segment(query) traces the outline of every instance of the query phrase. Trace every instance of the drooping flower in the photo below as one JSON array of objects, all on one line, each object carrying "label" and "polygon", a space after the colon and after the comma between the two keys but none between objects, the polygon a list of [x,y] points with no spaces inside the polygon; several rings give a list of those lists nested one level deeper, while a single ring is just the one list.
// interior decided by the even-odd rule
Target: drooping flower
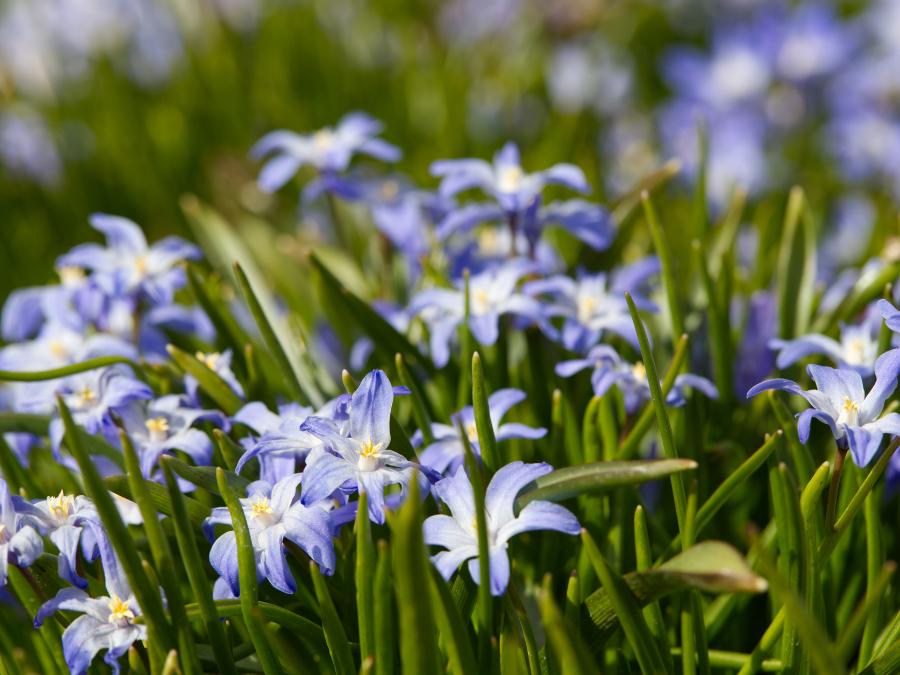
[{"label": "drooping flower", "polygon": [[[626,413],[632,415],[646,402],[650,400],[650,390],[645,366],[642,362],[630,363],[626,361],[609,345],[601,344],[591,349],[585,358],[564,361],[557,364],[555,371],[561,377],[570,377],[587,368],[593,368],[591,381],[595,395],[602,396],[614,384],[623,395]],[[718,399],[718,392],[714,384],[704,377],[688,373],[682,373],[676,377],[672,388],[666,396],[666,404],[675,407],[684,405],[686,401],[686,390],[690,388],[698,390],[711,399]]]},{"label": "drooping flower", "polygon": [[608,275],[604,273],[592,274],[582,274],[576,279],[563,275],[527,282],[523,287],[523,292],[532,296],[549,296],[551,308],[548,312],[554,316],[563,318],[563,325],[558,337],[565,348],[571,351],[584,353],[596,344],[606,330],[621,336],[637,348],[637,339],[630,313],[624,297],[625,292],[630,292],[638,308],[647,311],[657,311],[657,306],[642,294],[649,279],[659,273],[659,260],[650,256]]},{"label": "drooping flower", "polygon": [[331,419],[313,416],[306,419],[300,428],[321,438],[327,450],[309,458],[304,474],[304,503],[311,504],[326,499],[339,488],[367,493],[370,519],[378,523],[384,523],[385,489],[392,485],[399,485],[404,496],[418,466],[390,448],[390,418],[394,392],[385,372],[375,369],[365,376],[351,398],[348,422],[344,430]]},{"label": "drooping flower", "polygon": [[307,185],[304,191],[304,199],[309,200],[327,190],[353,198],[358,197],[359,186],[343,181],[341,175],[347,170],[354,155],[363,154],[388,162],[395,162],[402,155],[398,148],[377,137],[383,127],[379,121],[363,113],[355,112],[344,116],[335,127],[326,127],[307,136],[284,130],[274,131],[262,137],[251,150],[251,156],[257,159],[272,155],[262,169],[258,179],[259,187],[266,192],[275,192],[288,182],[301,167],[308,165],[317,170],[319,176]]},{"label": "drooping flower", "polygon": [[[523,277],[533,271],[533,264],[523,259],[513,259],[500,266],[472,276],[469,282],[470,301],[468,326],[476,340],[483,345],[493,345],[499,336],[499,320],[502,315],[511,315],[540,323],[545,320],[544,309],[538,301],[517,291],[516,287]],[[459,280],[455,289],[443,288],[432,288],[421,291],[410,302],[409,312],[420,317],[429,327],[431,355],[436,365],[441,367],[449,361],[450,345],[458,326],[465,318],[465,285]]]},{"label": "drooping flower", "polygon": [[178,237],[167,237],[149,246],[139,226],[127,218],[98,213],[91,216],[90,226],[106,235],[107,247],[92,243],[81,244],[60,258],[57,264],[63,267],[73,266],[93,271],[92,279],[110,296],[129,296],[149,299],[152,304],[170,304],[173,300],[175,291],[185,285],[185,273],[179,262],[201,258],[200,249]]},{"label": "drooping flower", "polygon": [[43,552],[43,541],[38,533],[25,517],[16,510],[6,482],[0,477],[0,587],[5,586],[8,575],[8,565],[12,565],[25,568],[31,565]]},{"label": "drooping flower", "polygon": [[[272,485],[260,480],[249,485],[247,498],[240,499],[255,552],[258,580],[267,579],[272,586],[283,593],[292,594],[297,590],[285,556],[284,539],[291,541],[307,553],[326,575],[334,572],[335,554],[332,540],[333,532],[327,509],[315,504],[307,505],[297,499],[297,489],[303,478],[303,474],[293,474]],[[240,590],[236,538],[233,530],[223,534],[215,540],[209,554],[210,565],[225,579],[234,595],[239,596]],[[210,538],[216,524],[230,525],[232,521],[227,507],[216,507],[205,522],[204,528]]]},{"label": "drooping flower", "polygon": [[[452,424],[432,423],[431,430],[434,441],[422,450],[420,457],[421,463],[442,474],[453,473],[463,463],[465,455],[464,443],[457,424],[461,424],[474,453],[480,457],[480,448],[472,405],[466,407],[451,416]],[[488,398],[488,407],[494,434],[497,441],[501,441],[514,438],[537,439],[544,437],[547,432],[545,428],[535,428],[519,423],[511,423],[501,424],[501,420],[510,408],[526,398],[525,391],[509,388],[496,391]],[[413,438],[414,442],[421,439],[421,431]]]},{"label": "drooping flower", "polygon": [[92,598],[83,589],[68,587],[59,591],[55,597],[42,605],[34,619],[35,627],[40,627],[46,618],[59,610],[82,613],[65,630],[62,637],[63,652],[66,663],[73,675],[81,675],[86,672],[98,652],[106,650],[104,660],[116,674],[120,672],[119,660],[136,641],[145,641],[147,637],[147,625],[138,621],[142,611],[124,576],[118,570],[118,564],[107,565],[105,558],[104,567],[106,582],[107,596]]},{"label": "drooping flower", "polygon": [[[20,498],[14,498],[15,507],[25,521],[44,535],[48,536],[58,550],[58,573],[61,578],[77,587],[86,588],[88,582],[77,573],[77,554],[80,543],[85,557],[89,561],[94,560],[100,552],[98,540],[104,536],[100,518],[92,501],[81,495],[66,495],[62,489],[58,495],[30,502]],[[89,535],[82,538],[83,533]]]},{"label": "drooping flower", "polygon": [[767,390],[780,390],[804,397],[812,407],[798,414],[798,434],[802,444],[808,440],[811,422],[814,418],[828,425],[839,447],[850,450],[855,463],[861,467],[868,465],[877,453],[884,435],[900,435],[900,414],[892,413],[882,416],[885,401],[896,389],[900,372],[900,348],[883,353],[876,361],[874,367],[875,381],[867,395],[858,371],[847,369],[838,369],[810,364],[807,369],[818,389],[804,390],[796,382],[780,378],[763,381],[747,391],[748,398]]},{"label": "drooping flower", "polygon": [[[554,530],[573,535],[580,533],[580,526],[575,516],[564,507],[547,501],[535,500],[525,505],[516,516],[513,505],[520,491],[531,482],[553,470],[549,464],[513,462],[499,469],[487,487],[485,498],[485,507],[488,535],[491,593],[496,596],[503,594],[509,582],[510,566],[507,550],[509,539],[523,532],[537,530]],[[433,515],[424,521],[425,544],[446,548],[431,558],[442,577],[448,580],[462,563],[468,560],[469,573],[476,584],[480,583],[475,505],[472,485],[463,467],[459,467],[454,474],[436,483],[434,489],[437,495],[449,508],[452,515]]]}]

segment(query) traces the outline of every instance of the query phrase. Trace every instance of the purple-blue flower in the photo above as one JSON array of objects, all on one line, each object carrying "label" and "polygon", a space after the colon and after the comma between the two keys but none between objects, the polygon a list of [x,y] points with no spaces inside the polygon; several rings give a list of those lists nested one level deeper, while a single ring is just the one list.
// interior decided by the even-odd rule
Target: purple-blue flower
[{"label": "purple-blue flower", "polygon": [[[463,463],[465,454],[464,443],[457,425],[461,424],[474,453],[480,457],[480,451],[473,407],[467,406],[451,416],[452,424],[432,423],[431,430],[434,440],[422,452],[419,457],[421,463],[442,474],[453,473]],[[525,392],[517,389],[509,388],[499,390],[490,395],[488,402],[489,413],[496,440],[501,441],[514,438],[537,439],[544,437],[547,432],[545,428],[535,428],[519,423],[500,424],[502,419],[510,408],[526,398]],[[414,442],[422,439],[419,431],[414,438]]]},{"label": "purple-blue flower", "polygon": [[[285,539],[299,546],[327,574],[333,573],[336,560],[332,539],[333,531],[327,508],[316,504],[306,505],[297,499],[297,489],[304,478],[302,474],[293,474],[272,485],[260,480],[248,486],[248,497],[240,500],[247,522],[255,554],[258,580],[267,579],[272,586],[283,593],[292,594],[296,591],[296,585],[287,563],[284,545]],[[234,595],[238,597],[240,590],[236,540],[233,530],[218,536],[209,553],[210,565],[225,579]],[[232,521],[227,507],[216,507],[204,524],[205,531],[211,536],[214,525],[230,525]]]},{"label": "purple-blue flower", "polygon": [[149,246],[139,225],[126,218],[99,213],[91,216],[90,226],[106,235],[107,247],[92,243],[81,244],[59,258],[57,265],[61,267],[73,266],[93,271],[92,278],[105,293],[111,296],[128,296],[148,299],[154,304],[168,304],[172,302],[175,292],[185,284],[185,272],[178,264],[185,260],[201,258],[200,249],[178,237],[167,237]]},{"label": "purple-blue flower", "polygon": [[331,419],[313,416],[306,418],[300,430],[310,432],[323,440],[326,449],[307,458],[307,465],[304,471],[304,503],[311,504],[328,498],[339,488],[349,491],[358,491],[367,493],[369,516],[375,522],[384,523],[385,489],[392,485],[399,485],[403,494],[408,490],[409,482],[416,473],[417,465],[391,449],[390,420],[394,391],[386,374],[380,370],[374,370],[365,376],[351,398],[349,416],[346,426],[340,425]]},{"label": "purple-blue flower", "polygon": [[0,588],[6,584],[9,564],[19,567],[28,567],[43,553],[43,541],[38,533],[25,516],[17,512],[6,482],[0,477]]},{"label": "purple-blue flower", "polygon": [[822,354],[832,360],[839,368],[856,370],[863,378],[871,376],[878,353],[878,331],[881,321],[877,313],[871,312],[868,318],[860,325],[841,324],[839,341],[821,334],[809,334],[790,340],[774,339],[769,341],[769,348],[777,350],[776,365],[779,369],[783,369],[808,356]]},{"label": "purple-blue flower", "polygon": [[97,653],[106,649],[104,660],[117,675],[120,670],[118,660],[125,654],[135,641],[145,641],[147,637],[147,625],[136,621],[142,615],[139,605],[124,576],[119,572],[117,561],[110,559],[110,565],[104,557],[107,596],[92,598],[83,589],[68,587],[59,591],[55,597],[42,605],[34,619],[35,627],[40,627],[46,618],[60,610],[81,613],[78,617],[68,625],[62,636],[63,655],[72,675],[81,675],[86,672]]},{"label": "purple-blue flower", "polygon": [[[520,259],[513,259],[502,265],[472,276],[469,282],[470,305],[468,326],[476,340],[482,345],[492,345],[498,340],[500,316],[513,315],[530,321],[542,323],[545,319],[542,303],[517,291],[519,281],[534,270],[533,263]],[[458,326],[465,319],[465,287],[463,281],[459,281],[456,288],[433,288],[420,291],[410,302],[409,310],[411,314],[419,316],[429,328],[431,355],[436,365],[441,367],[449,361],[450,343],[454,337]]]},{"label": "purple-blue flower", "polygon": [[581,168],[571,164],[557,164],[545,170],[529,174],[522,169],[518,147],[510,141],[495,155],[492,163],[477,159],[441,160],[431,164],[431,173],[442,178],[439,192],[445,196],[453,196],[467,189],[478,188],[495,199],[506,214],[519,214],[534,204],[547,184],[559,184],[581,193],[586,193],[590,190]]},{"label": "purple-blue flower", "polygon": [[[650,392],[646,369],[642,362],[630,363],[626,361],[609,345],[601,344],[592,348],[584,358],[565,361],[558,363],[554,371],[561,377],[570,377],[586,368],[593,368],[591,381],[595,395],[603,396],[611,386],[615,385],[623,395],[626,414],[632,415],[650,398]],[[718,392],[714,384],[704,377],[687,373],[682,373],[676,377],[674,384],[666,397],[666,404],[675,407],[684,405],[686,401],[686,389],[695,389],[712,399],[718,399]]]},{"label": "purple-blue flower", "polygon": [[523,293],[533,296],[548,296],[548,313],[556,317],[563,317],[563,325],[558,337],[564,347],[571,351],[584,353],[598,342],[604,331],[616,333],[637,348],[637,338],[624,294],[630,291],[639,309],[647,311],[657,311],[657,306],[643,294],[649,279],[659,273],[659,260],[655,257],[648,257],[608,275],[604,273],[592,274],[582,274],[576,279],[563,275],[527,282],[523,287]]},{"label": "purple-blue flower", "polygon": [[814,418],[828,425],[839,447],[843,449],[849,448],[856,464],[861,467],[868,465],[876,455],[884,435],[900,435],[900,413],[891,413],[881,416],[886,400],[896,389],[900,372],[900,349],[894,349],[880,356],[874,365],[875,381],[867,395],[860,374],[854,370],[832,368],[809,364],[808,371],[818,389],[804,390],[796,382],[780,378],[763,381],[747,391],[748,398],[767,390],[780,390],[804,397],[812,407],[798,414],[798,434],[802,444],[808,440],[811,422]]},{"label": "purple-blue flower", "polygon": [[[509,540],[519,533],[537,530],[554,530],[573,535],[580,533],[580,526],[575,516],[564,507],[547,501],[536,500],[529,502],[516,516],[513,502],[524,487],[538,478],[551,472],[554,468],[544,463],[527,464],[517,461],[500,468],[486,487],[485,507],[488,535],[491,593],[495,596],[503,595],[510,579],[510,567],[507,549]],[[453,475],[435,483],[434,492],[449,508],[452,515],[433,515],[424,521],[425,544],[446,548],[431,559],[441,575],[448,580],[462,563],[468,560],[469,573],[476,584],[480,583],[476,518],[473,489],[463,467],[459,467]]]},{"label": "purple-blue flower", "polygon": [[305,187],[303,199],[308,200],[325,191],[333,191],[339,194],[349,191],[348,197],[356,197],[359,190],[356,186],[345,186],[340,175],[347,170],[354,155],[359,154],[367,155],[384,161],[393,162],[399,159],[401,154],[398,148],[377,137],[384,128],[379,121],[363,113],[355,112],[344,116],[335,127],[326,127],[308,135],[303,135],[287,130],[274,131],[263,136],[251,150],[251,156],[258,159],[271,155],[261,171],[258,180],[259,187],[266,192],[275,192],[288,182],[302,166],[312,166],[320,175]]}]

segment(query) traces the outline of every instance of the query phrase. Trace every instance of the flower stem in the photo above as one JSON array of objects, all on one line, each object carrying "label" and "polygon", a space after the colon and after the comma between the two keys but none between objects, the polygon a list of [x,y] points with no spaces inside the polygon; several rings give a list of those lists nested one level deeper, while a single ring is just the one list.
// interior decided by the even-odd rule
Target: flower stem
[{"label": "flower stem", "polygon": [[836,449],[834,462],[827,499],[825,524],[827,533],[833,531],[835,521],[840,479],[847,449],[843,449],[838,446]]}]

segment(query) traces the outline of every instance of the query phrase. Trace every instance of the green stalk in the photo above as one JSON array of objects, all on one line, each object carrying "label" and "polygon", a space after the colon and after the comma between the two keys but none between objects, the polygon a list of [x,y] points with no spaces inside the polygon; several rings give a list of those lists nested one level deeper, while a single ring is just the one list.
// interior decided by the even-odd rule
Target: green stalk
[{"label": "green stalk", "polygon": [[216,474],[219,491],[229,511],[235,536],[239,569],[240,601],[242,615],[248,632],[256,650],[256,654],[264,673],[268,675],[280,675],[283,671],[275,656],[264,625],[257,618],[258,604],[257,575],[254,548],[244,512],[239,500],[229,484],[223,469],[217,467]]},{"label": "green stalk", "polygon": [[373,636],[374,632],[373,591],[373,586],[375,567],[375,549],[372,536],[367,504],[368,500],[366,492],[360,492],[355,526],[356,544],[355,578],[360,651],[362,659],[374,654]]},{"label": "green stalk", "polygon": [[36,382],[57,379],[117,364],[124,364],[130,366],[139,376],[144,374],[139,364],[130,359],[120,356],[103,356],[86,360],[82,362],[58,368],[40,371],[16,371],[0,370],[0,381],[17,382]]},{"label": "green stalk", "polygon": [[641,198],[644,214],[648,224],[657,254],[660,260],[662,276],[667,299],[673,335],[679,336],[684,333],[683,321],[680,306],[680,293],[677,284],[671,251],[648,192],[644,190],[641,194]]},{"label": "green stalk", "polygon": [[857,660],[861,664],[867,664],[871,659],[875,643],[881,623],[882,615],[880,603],[880,597],[876,597],[875,586],[882,568],[884,555],[884,548],[882,540],[880,516],[880,505],[881,501],[878,489],[872,491],[866,499],[864,505],[864,517],[865,525],[867,598],[873,598],[874,605],[866,620]]},{"label": "green stalk", "polygon": [[[319,613],[325,635],[326,641],[336,675],[353,675],[356,671],[347,636],[330,594],[323,575],[314,561],[310,561],[309,566],[316,597],[319,605]],[[368,520],[368,514],[366,510],[364,519]]]},{"label": "green stalk", "polygon": [[373,587],[374,639],[375,669],[376,675],[392,675],[395,671],[395,655],[394,651],[395,637],[394,633],[395,619],[393,608],[393,589],[391,565],[391,555],[387,542],[380,540],[378,544],[378,554]]},{"label": "green stalk", "polygon": [[483,464],[487,476],[492,475],[500,465],[492,421],[490,415],[487,390],[481,358],[477,351],[472,356],[472,396],[475,422]]}]

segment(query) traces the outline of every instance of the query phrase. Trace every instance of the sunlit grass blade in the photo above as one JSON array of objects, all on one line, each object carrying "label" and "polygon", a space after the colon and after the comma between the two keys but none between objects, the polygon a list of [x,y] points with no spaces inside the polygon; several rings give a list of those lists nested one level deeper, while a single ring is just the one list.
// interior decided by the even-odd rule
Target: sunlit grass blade
[{"label": "sunlit grass blade", "polygon": [[220,295],[214,299],[210,294],[207,283],[201,276],[197,267],[191,264],[186,266],[188,286],[197,302],[209,318],[215,328],[218,339],[233,349],[237,359],[244,359],[244,346],[252,341],[231,312],[227,311],[224,299]]},{"label": "sunlit grass blade", "polygon": [[585,494],[604,493],[619,487],[637,485],[667,477],[679,473],[696,469],[698,463],[689,459],[663,459],[659,460],[639,460],[602,462],[561,468],[543,476],[523,488],[516,500],[516,507],[520,509],[533,500],[561,501]]},{"label": "sunlit grass blade", "polygon": [[[652,565],[653,557],[647,527],[647,521],[644,509],[640,505],[635,509],[634,518],[634,529],[636,572],[643,572],[649,570]],[[666,633],[665,620],[659,603],[655,601],[649,601],[643,610],[644,617],[651,632],[658,643],[661,653],[665,654],[669,648]]]},{"label": "sunlit grass blade", "polygon": [[162,601],[156,587],[152,586],[143,569],[140,558],[127,528],[110,493],[104,484],[97,468],[88,453],[84,441],[85,432],[75,423],[62,397],[57,396],[57,405],[65,428],[66,444],[81,470],[85,492],[93,501],[137,601],[147,621],[148,631],[152,637],[149,646],[161,659],[174,645],[171,627],[164,617]]},{"label": "sunlit grass blade", "polygon": [[391,564],[391,553],[387,542],[380,540],[378,544],[378,553],[373,588],[374,640],[375,669],[376,675],[392,675],[395,671],[395,617],[393,600],[394,594]]},{"label": "sunlit grass blade", "polygon": [[472,357],[472,390],[474,415],[481,456],[487,475],[491,475],[501,466],[497,453],[496,441],[488,404],[488,396],[483,367],[479,353],[475,352]]},{"label": "sunlit grass blade", "polygon": [[[669,459],[676,459],[678,455],[671,426],[665,406],[665,399],[661,387],[650,343],[643,323],[640,317],[636,306],[630,294],[624,293],[639,342],[642,360],[646,370],[646,374],[659,431],[663,455]],[[683,532],[685,519],[686,499],[685,487],[681,476],[676,474],[671,477],[671,482],[679,530]]]},{"label": "sunlit grass blade", "polygon": [[681,162],[676,159],[670,159],[657,170],[639,180],[620,197],[610,202],[611,213],[613,221],[618,224],[622,224],[639,204],[643,192],[651,193],[658,188],[664,185],[681,171]]},{"label": "sunlit grass blade", "polygon": [[398,621],[402,672],[414,675],[425,675],[436,671],[438,659],[437,634],[433,611],[430,584],[431,564],[428,558],[424,541],[422,507],[420,496],[419,478],[416,474],[410,482],[409,492],[403,505],[391,519],[390,524],[393,536],[392,549],[394,588],[398,611]]},{"label": "sunlit grass blade", "polygon": [[[193,593],[192,597],[197,601],[196,607],[205,627],[209,641],[213,648],[212,652],[220,672],[229,675],[235,672],[231,655],[231,650],[213,600],[212,591],[195,538],[196,521],[190,520],[187,498],[183,496],[173,473],[164,456],[160,462],[171,506],[171,516],[181,560]],[[186,606],[185,613],[189,614]]]},{"label": "sunlit grass blade", "polygon": [[220,468],[192,466],[172,456],[168,456],[164,458],[174,473],[183,479],[214,494],[221,495],[217,473],[222,470],[226,481],[233,491],[239,494],[245,493],[250,481],[229,471]]},{"label": "sunlit grass blade", "polygon": [[177,639],[176,666],[180,664],[182,671],[188,675],[202,672],[196,653],[193,631],[185,615],[178,574],[169,544],[158,518],[157,508],[142,474],[139,459],[129,437],[123,430],[119,433],[124,456],[128,481],[134,501],[138,504],[149,546],[165,594],[167,607]]},{"label": "sunlit grass blade", "polygon": [[712,278],[707,264],[708,259],[706,249],[701,241],[695,239],[693,246],[707,302],[707,323],[710,349],[712,356],[716,386],[721,400],[727,404],[733,399],[733,373],[734,363],[730,329],[729,310],[727,306],[720,306],[716,283]]},{"label": "sunlit grass blade", "polygon": [[[841,630],[836,647],[843,660],[847,661],[857,649],[858,641],[868,619],[874,612],[881,601],[886,589],[896,570],[896,563],[888,560],[878,571],[875,577],[868,586],[864,600]],[[860,662],[867,662],[868,658],[863,659],[860,654],[859,658]]]},{"label": "sunlit grass blade", "polygon": [[228,415],[233,415],[242,407],[243,402],[216,372],[196,357],[181,350],[171,344],[167,346],[167,351],[172,360],[183,372],[192,376],[196,379],[203,391]]},{"label": "sunlit grass blade", "polygon": [[467,675],[478,671],[469,632],[462,616],[454,601],[448,585],[436,570],[431,568],[431,589],[434,605],[436,609],[435,616],[442,646],[446,652],[448,661],[448,671],[457,675]]},{"label": "sunlit grass blade", "polygon": [[18,371],[0,370],[0,381],[13,382],[33,382],[53,380],[118,364],[124,364],[130,366],[138,376],[143,374],[141,367],[134,361],[122,356],[103,356],[90,359],[77,363],[53,369],[38,371]]},{"label": "sunlit grass blade", "polygon": [[671,661],[661,653],[658,642],[647,625],[638,602],[625,582],[609,565],[586,530],[582,530],[581,538],[596,573],[617,616],[626,638],[631,646],[642,672],[649,674],[671,672]]},{"label": "sunlit grass blade", "polygon": [[218,467],[216,474],[218,489],[229,511],[235,536],[239,571],[240,599],[241,612],[248,632],[253,643],[261,666],[266,675],[278,675],[283,672],[275,656],[264,625],[260,622],[255,613],[258,606],[257,574],[254,547],[243,509],[233,489],[229,484],[224,470]]},{"label": "sunlit grass blade", "polygon": [[882,496],[877,488],[867,496],[864,505],[864,521],[865,525],[867,602],[871,601],[872,606],[866,617],[862,638],[859,648],[858,662],[862,664],[868,663],[871,657],[876,637],[882,621],[882,611],[881,596],[876,589],[876,585],[881,577],[884,563],[884,544],[882,534],[881,510]]},{"label": "sunlit grass blade", "polygon": [[665,233],[660,223],[649,194],[646,190],[640,194],[645,218],[649,227],[657,255],[660,261],[664,288],[666,295],[673,336],[681,336],[684,332],[684,328],[681,307],[681,294],[677,283],[671,249],[667,241]]}]

